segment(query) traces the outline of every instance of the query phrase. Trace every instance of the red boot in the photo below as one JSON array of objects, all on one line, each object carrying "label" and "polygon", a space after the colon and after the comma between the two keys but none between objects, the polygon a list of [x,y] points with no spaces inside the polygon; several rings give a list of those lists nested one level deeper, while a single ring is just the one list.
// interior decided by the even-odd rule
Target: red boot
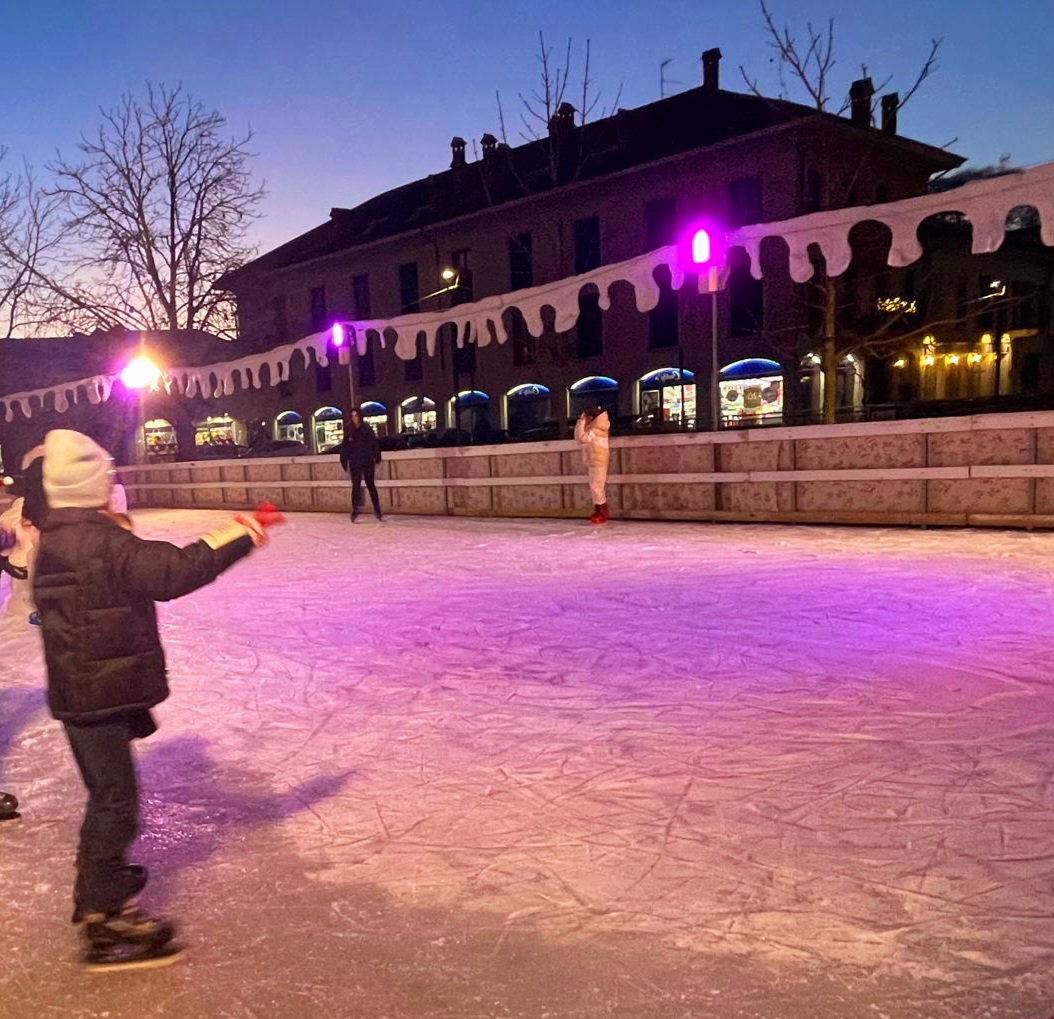
[{"label": "red boot", "polygon": [[602,511],[603,507],[595,504],[593,513],[589,519],[592,524],[602,524],[606,522],[606,517]]},{"label": "red boot", "polygon": [[599,511],[605,523],[609,520],[610,515],[608,505],[607,503],[604,503],[599,506]]}]

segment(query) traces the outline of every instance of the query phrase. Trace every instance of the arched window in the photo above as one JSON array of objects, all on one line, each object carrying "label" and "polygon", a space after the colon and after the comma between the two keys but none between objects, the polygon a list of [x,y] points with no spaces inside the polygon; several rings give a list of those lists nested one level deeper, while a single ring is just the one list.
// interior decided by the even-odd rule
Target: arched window
[{"label": "arched window", "polygon": [[568,390],[568,402],[569,416],[574,420],[589,406],[598,405],[607,411],[613,422],[618,414],[618,395],[619,385],[617,381],[609,377],[601,376],[591,376],[579,380],[571,385]]},{"label": "arched window", "polygon": [[244,448],[246,431],[243,424],[224,414],[225,415],[209,416],[203,421],[195,422],[195,445],[199,452],[217,454],[229,452],[233,455],[240,446]]},{"label": "arched window", "polygon": [[449,400],[447,406],[447,417],[450,427],[466,431],[472,434],[489,422],[489,411],[490,399],[486,393],[476,390],[463,390]]},{"label": "arched window", "polygon": [[177,436],[174,427],[168,420],[159,418],[145,422],[143,432],[146,458],[147,462],[171,462],[176,459],[177,449]]},{"label": "arched window", "polygon": [[330,406],[317,409],[312,416],[315,448],[317,453],[326,453],[336,448],[342,442],[344,435],[343,412],[338,408]]},{"label": "arched window", "polygon": [[274,438],[279,441],[290,441],[304,443],[304,422],[302,416],[294,411],[283,411],[276,416],[274,424]]},{"label": "arched window", "polygon": [[412,396],[401,402],[399,410],[400,431],[406,433],[419,433],[434,430],[437,424],[436,406],[434,401],[427,397],[421,396]]},{"label": "arched window", "polygon": [[722,368],[719,374],[719,386],[721,402],[721,422],[723,426],[742,424],[777,424],[782,422],[784,398],[784,381],[781,364],[769,359],[749,358],[732,363]]},{"label": "arched window", "polygon": [[697,392],[694,372],[670,367],[651,372],[639,380],[639,398],[640,416],[654,423],[667,422],[676,422],[688,427],[695,427],[697,408]]},{"label": "arched window", "polygon": [[368,401],[361,404],[359,408],[365,422],[371,426],[378,437],[382,437],[388,435],[388,413],[385,405],[375,401]]},{"label": "arched window", "polygon": [[528,382],[514,387],[505,394],[505,405],[507,428],[512,437],[521,437],[535,430],[544,428],[552,415],[551,392],[547,386]]}]

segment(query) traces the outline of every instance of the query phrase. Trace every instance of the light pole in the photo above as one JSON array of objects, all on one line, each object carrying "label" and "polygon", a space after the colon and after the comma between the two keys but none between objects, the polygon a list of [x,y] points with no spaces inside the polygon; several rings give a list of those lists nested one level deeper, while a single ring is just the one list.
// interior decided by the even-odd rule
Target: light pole
[{"label": "light pole", "polygon": [[147,458],[145,428],[144,391],[154,391],[158,386],[163,374],[160,368],[144,353],[140,353],[131,359],[120,373],[120,380],[129,391],[137,394],[137,421],[134,439],[134,459],[139,463],[145,463]]},{"label": "light pole", "polygon": [[698,289],[700,294],[710,294],[711,318],[711,360],[710,399],[712,414],[712,430],[717,431],[720,427],[719,349],[718,342],[718,294],[727,284],[727,271],[723,246],[720,242],[721,231],[710,225],[698,225],[689,231],[683,244],[681,259],[687,269],[698,273]]}]

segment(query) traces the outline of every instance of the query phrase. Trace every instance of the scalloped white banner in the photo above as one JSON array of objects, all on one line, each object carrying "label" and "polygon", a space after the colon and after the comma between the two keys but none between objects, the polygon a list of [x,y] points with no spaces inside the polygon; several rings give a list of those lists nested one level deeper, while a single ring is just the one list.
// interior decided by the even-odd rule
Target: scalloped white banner
[{"label": "scalloped white banner", "polygon": [[[1043,243],[1054,247],[1054,161],[1020,172],[974,182],[949,191],[895,202],[820,212],[784,221],[742,227],[725,235],[726,248],[743,248],[750,259],[754,277],[762,278],[760,248],[766,237],[782,238],[788,247],[790,276],[799,284],[811,278],[814,270],[808,254],[809,245],[818,245],[831,276],[843,274],[851,262],[850,230],[863,221],[885,224],[893,234],[888,263],[896,267],[907,266],[923,255],[917,229],[924,219],[939,213],[960,213],[972,223],[974,254],[995,252],[1004,241],[1008,214],[1017,207],[1030,206],[1038,211]],[[350,322],[358,351],[365,354],[368,332],[375,332],[386,347],[386,333],[395,335],[395,353],[406,361],[417,354],[417,336],[424,334],[427,353],[434,357],[439,330],[447,324],[457,329],[459,345],[467,339],[481,346],[509,341],[502,314],[513,307],[521,312],[533,337],[543,334],[543,308],[552,307],[556,332],[572,329],[579,315],[579,295],[586,285],[598,288],[600,308],[609,309],[613,284],[626,282],[634,289],[636,308],[643,313],[656,308],[661,294],[654,273],[661,266],[669,267],[672,288],[680,289],[686,277],[678,246],[669,245],[622,262],[532,288],[489,297],[450,309]],[[289,378],[293,360],[298,354],[307,368],[313,355],[318,364],[327,365],[330,334],[328,329],[271,350],[212,365],[166,369],[165,387],[188,396],[199,394],[212,397],[232,394],[238,388],[262,388],[262,368],[267,365],[271,386]],[[28,418],[52,396],[56,411],[63,414],[82,391],[93,405],[109,399],[116,376],[102,375],[32,391],[0,397],[6,422],[12,422],[16,406]]]}]

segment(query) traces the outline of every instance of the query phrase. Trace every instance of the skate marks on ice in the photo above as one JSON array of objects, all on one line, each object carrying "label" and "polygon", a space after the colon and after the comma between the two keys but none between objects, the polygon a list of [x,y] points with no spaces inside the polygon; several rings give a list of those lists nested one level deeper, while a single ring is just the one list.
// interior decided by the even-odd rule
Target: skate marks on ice
[{"label": "skate marks on ice", "polygon": [[[1050,642],[1054,536],[635,524],[602,532],[559,522],[394,521],[350,534],[344,520],[296,517],[265,553],[195,596],[162,609],[174,697],[161,711],[162,733],[141,756],[159,793],[147,806],[164,813],[183,841],[170,848],[182,860],[164,893],[198,917],[201,937],[228,953],[273,953],[283,932],[308,932],[326,914],[315,965],[320,981],[331,949],[354,938],[361,898],[376,902],[375,926],[439,969],[481,930],[495,935],[491,950],[504,967],[547,950],[601,970],[601,945],[638,989],[624,991],[614,1010],[555,994],[553,1015],[648,1014],[647,981],[681,989],[699,1016],[736,1014],[725,998],[720,1008],[705,1009],[702,975],[722,987],[721,972],[745,974],[736,1007],[759,1016],[880,1014],[898,1018],[985,1015],[1033,1018],[1053,998]],[[145,514],[141,526],[160,535],[189,538],[209,525],[209,514]],[[352,774],[299,812],[272,805],[321,776]],[[411,936],[450,927],[458,939],[430,948]],[[487,963],[465,971],[465,994],[486,984]],[[149,764],[170,739],[179,751],[165,768]],[[208,984],[215,960],[194,964]],[[64,794],[70,809],[80,808],[75,785]]]}]

